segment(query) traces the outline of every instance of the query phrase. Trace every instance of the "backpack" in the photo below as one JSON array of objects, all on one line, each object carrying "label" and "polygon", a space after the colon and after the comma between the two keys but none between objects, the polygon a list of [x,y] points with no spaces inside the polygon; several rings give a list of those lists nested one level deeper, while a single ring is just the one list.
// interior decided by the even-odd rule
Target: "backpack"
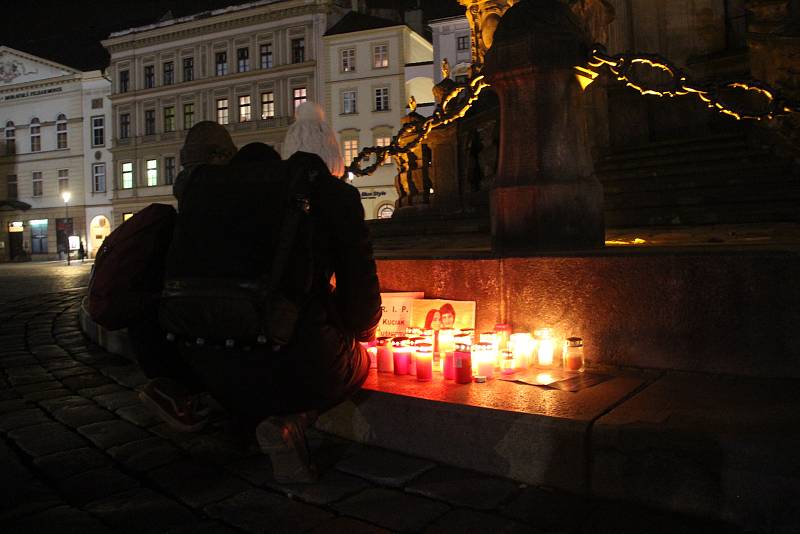
[{"label": "backpack", "polygon": [[91,272],[88,290],[88,313],[96,323],[110,330],[120,329],[151,316],[155,310],[155,302],[163,286],[164,267],[167,250],[171,241],[177,212],[171,205],[153,203],[138,212],[108,235],[99,249]]},{"label": "backpack", "polygon": [[159,304],[158,319],[170,339],[181,338],[198,344],[233,345],[269,344],[276,349],[291,342],[297,320],[310,290],[312,274],[311,231],[309,189],[315,173],[291,172],[286,162],[277,162],[267,166],[262,164],[244,164],[221,166],[201,166],[194,170],[185,189],[173,239],[168,252],[164,287]]}]

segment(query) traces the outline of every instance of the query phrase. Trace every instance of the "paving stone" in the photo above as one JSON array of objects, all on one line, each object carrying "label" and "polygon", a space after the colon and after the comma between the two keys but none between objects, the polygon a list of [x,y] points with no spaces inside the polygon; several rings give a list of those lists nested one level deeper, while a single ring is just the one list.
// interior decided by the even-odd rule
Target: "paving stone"
[{"label": "paving stone", "polygon": [[53,369],[51,372],[53,375],[59,379],[63,379],[68,377],[77,376],[96,373],[97,371],[92,367],[84,365],[78,365],[70,367]]},{"label": "paving stone", "polygon": [[8,381],[14,386],[21,386],[34,384],[38,384],[44,382],[49,382],[53,380],[53,376],[46,372],[40,372],[9,376]]},{"label": "paving stone", "polygon": [[70,376],[62,380],[62,383],[67,387],[73,390],[78,391],[88,388],[92,388],[110,383],[110,380],[103,375],[93,370],[90,374],[80,374],[76,376]]},{"label": "paving stone", "polygon": [[41,365],[49,371],[53,372],[51,371],[58,369],[65,369],[79,367],[85,365],[71,358],[65,357],[60,357],[60,358],[43,361]]},{"label": "paving stone", "polygon": [[55,507],[18,520],[7,525],[8,531],[17,534],[40,534],[46,532],[64,532],[87,534],[112,534],[113,532],[90,514],[72,507],[64,505]]},{"label": "paving stone", "polygon": [[198,508],[206,504],[224,499],[245,490],[250,487],[247,483],[240,479],[228,475],[222,470],[196,462],[186,460],[167,465],[151,471],[147,475],[154,483],[171,495],[176,497],[193,508]]},{"label": "paving stone", "polygon": [[592,501],[584,497],[540,488],[527,487],[521,493],[501,509],[501,513],[544,530],[553,531],[573,532],[578,530],[595,505]]},{"label": "paving stone", "polygon": [[64,452],[61,452],[39,457],[34,459],[34,464],[38,470],[51,479],[64,479],[88,471],[98,468],[111,465],[111,460],[104,454],[98,450],[93,448],[84,447]]},{"label": "paving stone", "polygon": [[165,534],[237,534],[241,532],[223,524],[223,523],[207,521],[205,522],[175,528],[167,530]]},{"label": "paving stone", "polygon": [[126,406],[116,410],[116,414],[125,419],[141,427],[147,428],[158,424],[162,422],[162,420],[150,410],[142,404]]},{"label": "paving stone", "polygon": [[580,532],[584,534],[640,534],[645,532],[649,534],[692,534],[696,533],[711,534],[731,534],[741,532],[740,530],[718,522],[703,519],[686,517],[637,506],[632,503],[610,502],[600,502],[584,520]]},{"label": "paving stone", "polygon": [[149,431],[180,446],[182,446],[186,441],[191,441],[195,437],[190,433],[182,432],[171,427],[168,423],[163,422],[159,424],[149,428]]},{"label": "paving stone", "polygon": [[[89,424],[79,427],[78,432],[86,437],[99,447],[105,449],[127,443],[144,439],[150,437],[149,433],[142,429],[126,421],[114,419],[111,420]],[[106,412],[111,418],[114,415]]]},{"label": "paving stone", "polygon": [[33,391],[23,394],[25,399],[31,402],[38,402],[47,399],[55,399],[73,395],[72,391],[62,388],[55,388],[57,389],[52,389]]},{"label": "paving stone", "polygon": [[367,521],[395,531],[406,532],[417,532],[449,510],[446,504],[393,490],[375,488],[366,490],[358,494],[333,505],[332,507],[343,514]]},{"label": "paving stone", "polygon": [[142,404],[138,396],[138,392],[129,390],[125,390],[112,393],[107,393],[93,397],[93,400],[102,406],[112,411],[115,411],[120,408],[128,406],[138,405]]},{"label": "paving stone", "polygon": [[107,383],[97,386],[81,388],[76,391],[81,395],[88,398],[93,398],[97,396],[112,393],[123,391],[127,390],[115,383]]},{"label": "paving stone", "polygon": [[114,414],[93,404],[88,405],[68,406],[53,412],[53,417],[59,421],[73,428],[77,428],[114,419],[116,420]]},{"label": "paving stone", "polygon": [[164,465],[182,457],[182,451],[164,439],[153,437],[110,448],[108,452],[116,461],[133,471],[144,472]]},{"label": "paving stone", "polygon": [[138,481],[113,467],[102,467],[80,473],[64,479],[57,480],[56,485],[60,491],[70,503],[80,506],[138,487]]},{"label": "paving stone", "polygon": [[28,408],[19,411],[7,413],[0,415],[0,430],[7,432],[14,429],[45,423],[49,423],[51,420],[43,411],[36,408]]},{"label": "paving stone", "polygon": [[187,439],[180,442],[180,447],[187,451],[192,457],[199,461],[220,465],[224,465],[242,459],[247,456],[247,449],[245,445],[239,441],[232,434],[221,432],[215,432],[210,434],[204,433],[196,433]]},{"label": "paving stone", "polygon": [[[53,491],[37,480],[30,479],[14,484],[0,490],[0,523],[5,533],[10,531],[5,529],[5,525],[12,520],[30,515],[63,504],[61,500]],[[4,472],[3,487],[7,484]]]},{"label": "paving stone", "polygon": [[191,512],[178,504],[146,488],[141,488],[91,503],[85,509],[113,527],[115,531],[135,534],[146,533],[158,533],[166,531],[172,527],[193,525],[197,520]]},{"label": "paving stone", "polygon": [[310,534],[389,534],[391,531],[355,519],[343,517],[338,517],[326,522],[310,531]]},{"label": "paving stone", "polygon": [[313,484],[285,484],[276,482],[271,477],[265,481],[265,485],[281,492],[292,498],[297,497],[306,502],[321,505],[327,505],[348,496],[370,487],[369,483],[360,478],[344,474],[335,470],[328,470],[321,475],[318,481]]},{"label": "paving stone", "polygon": [[43,400],[38,403],[42,408],[49,412],[53,412],[67,407],[71,407],[88,405],[92,405],[91,401],[83,397],[73,394],[71,395],[54,399],[47,399]]},{"label": "paving stone", "polygon": [[23,451],[32,456],[36,457],[63,451],[84,447],[86,443],[82,438],[60,423],[46,423],[12,430],[9,435]]},{"label": "paving stone", "polygon": [[33,365],[39,363],[39,362],[34,356],[30,355],[19,355],[15,356],[5,356],[0,359],[0,367],[7,369],[11,369],[16,367]]},{"label": "paving stone", "polygon": [[455,505],[484,510],[492,510],[505,501],[519,490],[519,485],[507,479],[496,478],[470,471],[449,467],[437,467],[421,475],[404,489],[409,492],[444,501]]},{"label": "paving stone", "polygon": [[462,509],[456,509],[444,515],[423,531],[426,534],[448,534],[456,532],[460,534],[483,534],[489,532],[493,534],[528,534],[532,532],[532,528],[528,525],[498,516],[472,510]]},{"label": "paving stone", "polygon": [[310,505],[294,501],[257,489],[251,489],[217,503],[205,507],[205,511],[210,517],[219,519],[225,522],[248,532],[263,532],[267,531],[273,534],[304,532],[321,524],[334,516],[328,512]]},{"label": "paving stone", "polygon": [[336,468],[344,472],[358,476],[382,485],[401,487],[424,472],[434,467],[433,463],[417,458],[402,455],[385,450],[365,447],[360,449],[337,463]]},{"label": "paving stone", "polygon": [[28,408],[33,408],[33,406],[22,399],[12,399],[10,400],[0,401],[0,414],[3,414],[17,411]]},{"label": "paving stone", "polygon": [[272,480],[272,469],[271,462],[268,456],[258,453],[226,465],[225,469],[240,476],[254,485],[259,486],[263,486],[268,481]]},{"label": "paving stone", "polygon": [[101,372],[112,379],[116,382],[130,388],[135,388],[140,386],[147,382],[148,380],[137,365],[128,364],[128,365],[102,367]]},{"label": "paving stone", "polygon": [[21,385],[14,388],[17,392],[23,395],[30,393],[38,392],[55,389],[62,389],[63,387],[60,381],[54,380],[53,381],[52,376],[49,380],[33,384]]}]

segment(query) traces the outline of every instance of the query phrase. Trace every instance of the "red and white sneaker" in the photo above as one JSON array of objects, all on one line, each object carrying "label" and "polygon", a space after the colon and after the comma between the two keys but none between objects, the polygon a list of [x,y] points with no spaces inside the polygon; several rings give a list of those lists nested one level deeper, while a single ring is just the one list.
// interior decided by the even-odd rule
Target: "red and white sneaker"
[{"label": "red and white sneaker", "polygon": [[199,396],[190,394],[182,385],[168,378],[156,378],[148,382],[138,394],[141,401],[174,429],[184,432],[195,432],[200,430],[208,423],[208,409],[203,404]]},{"label": "red and white sneaker", "polygon": [[276,482],[285,483],[313,483],[317,481],[318,475],[316,467],[311,460],[305,436],[305,428],[310,421],[306,413],[288,416],[267,418],[256,427],[256,437],[260,448],[262,452],[269,455],[273,466],[273,476]]}]

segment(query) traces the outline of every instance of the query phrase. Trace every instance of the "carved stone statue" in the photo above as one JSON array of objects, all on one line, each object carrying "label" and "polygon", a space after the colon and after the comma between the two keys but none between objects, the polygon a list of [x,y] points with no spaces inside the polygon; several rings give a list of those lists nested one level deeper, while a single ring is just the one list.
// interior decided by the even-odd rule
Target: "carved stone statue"
[{"label": "carved stone statue", "polygon": [[450,68],[449,63],[447,58],[444,58],[441,63],[441,71],[442,79],[446,79],[450,77]]},{"label": "carved stone statue", "polygon": [[516,4],[520,0],[459,0],[460,4],[466,7],[466,14],[471,26],[472,33],[475,37],[472,43],[472,74],[479,72],[482,68],[486,52],[491,48],[494,38],[494,33],[502,17],[509,8]]}]

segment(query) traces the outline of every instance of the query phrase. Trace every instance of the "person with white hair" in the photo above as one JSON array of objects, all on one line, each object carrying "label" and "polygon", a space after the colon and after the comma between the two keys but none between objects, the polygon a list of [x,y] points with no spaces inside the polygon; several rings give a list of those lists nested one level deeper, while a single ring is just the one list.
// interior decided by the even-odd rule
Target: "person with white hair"
[{"label": "person with white hair", "polygon": [[345,166],[335,134],[326,121],[324,110],[319,104],[312,102],[305,102],[296,108],[295,121],[288,129],[282,149],[282,158],[287,159],[297,152],[304,152],[315,154],[320,157],[327,167],[331,175],[335,177],[343,177],[345,170]]}]

